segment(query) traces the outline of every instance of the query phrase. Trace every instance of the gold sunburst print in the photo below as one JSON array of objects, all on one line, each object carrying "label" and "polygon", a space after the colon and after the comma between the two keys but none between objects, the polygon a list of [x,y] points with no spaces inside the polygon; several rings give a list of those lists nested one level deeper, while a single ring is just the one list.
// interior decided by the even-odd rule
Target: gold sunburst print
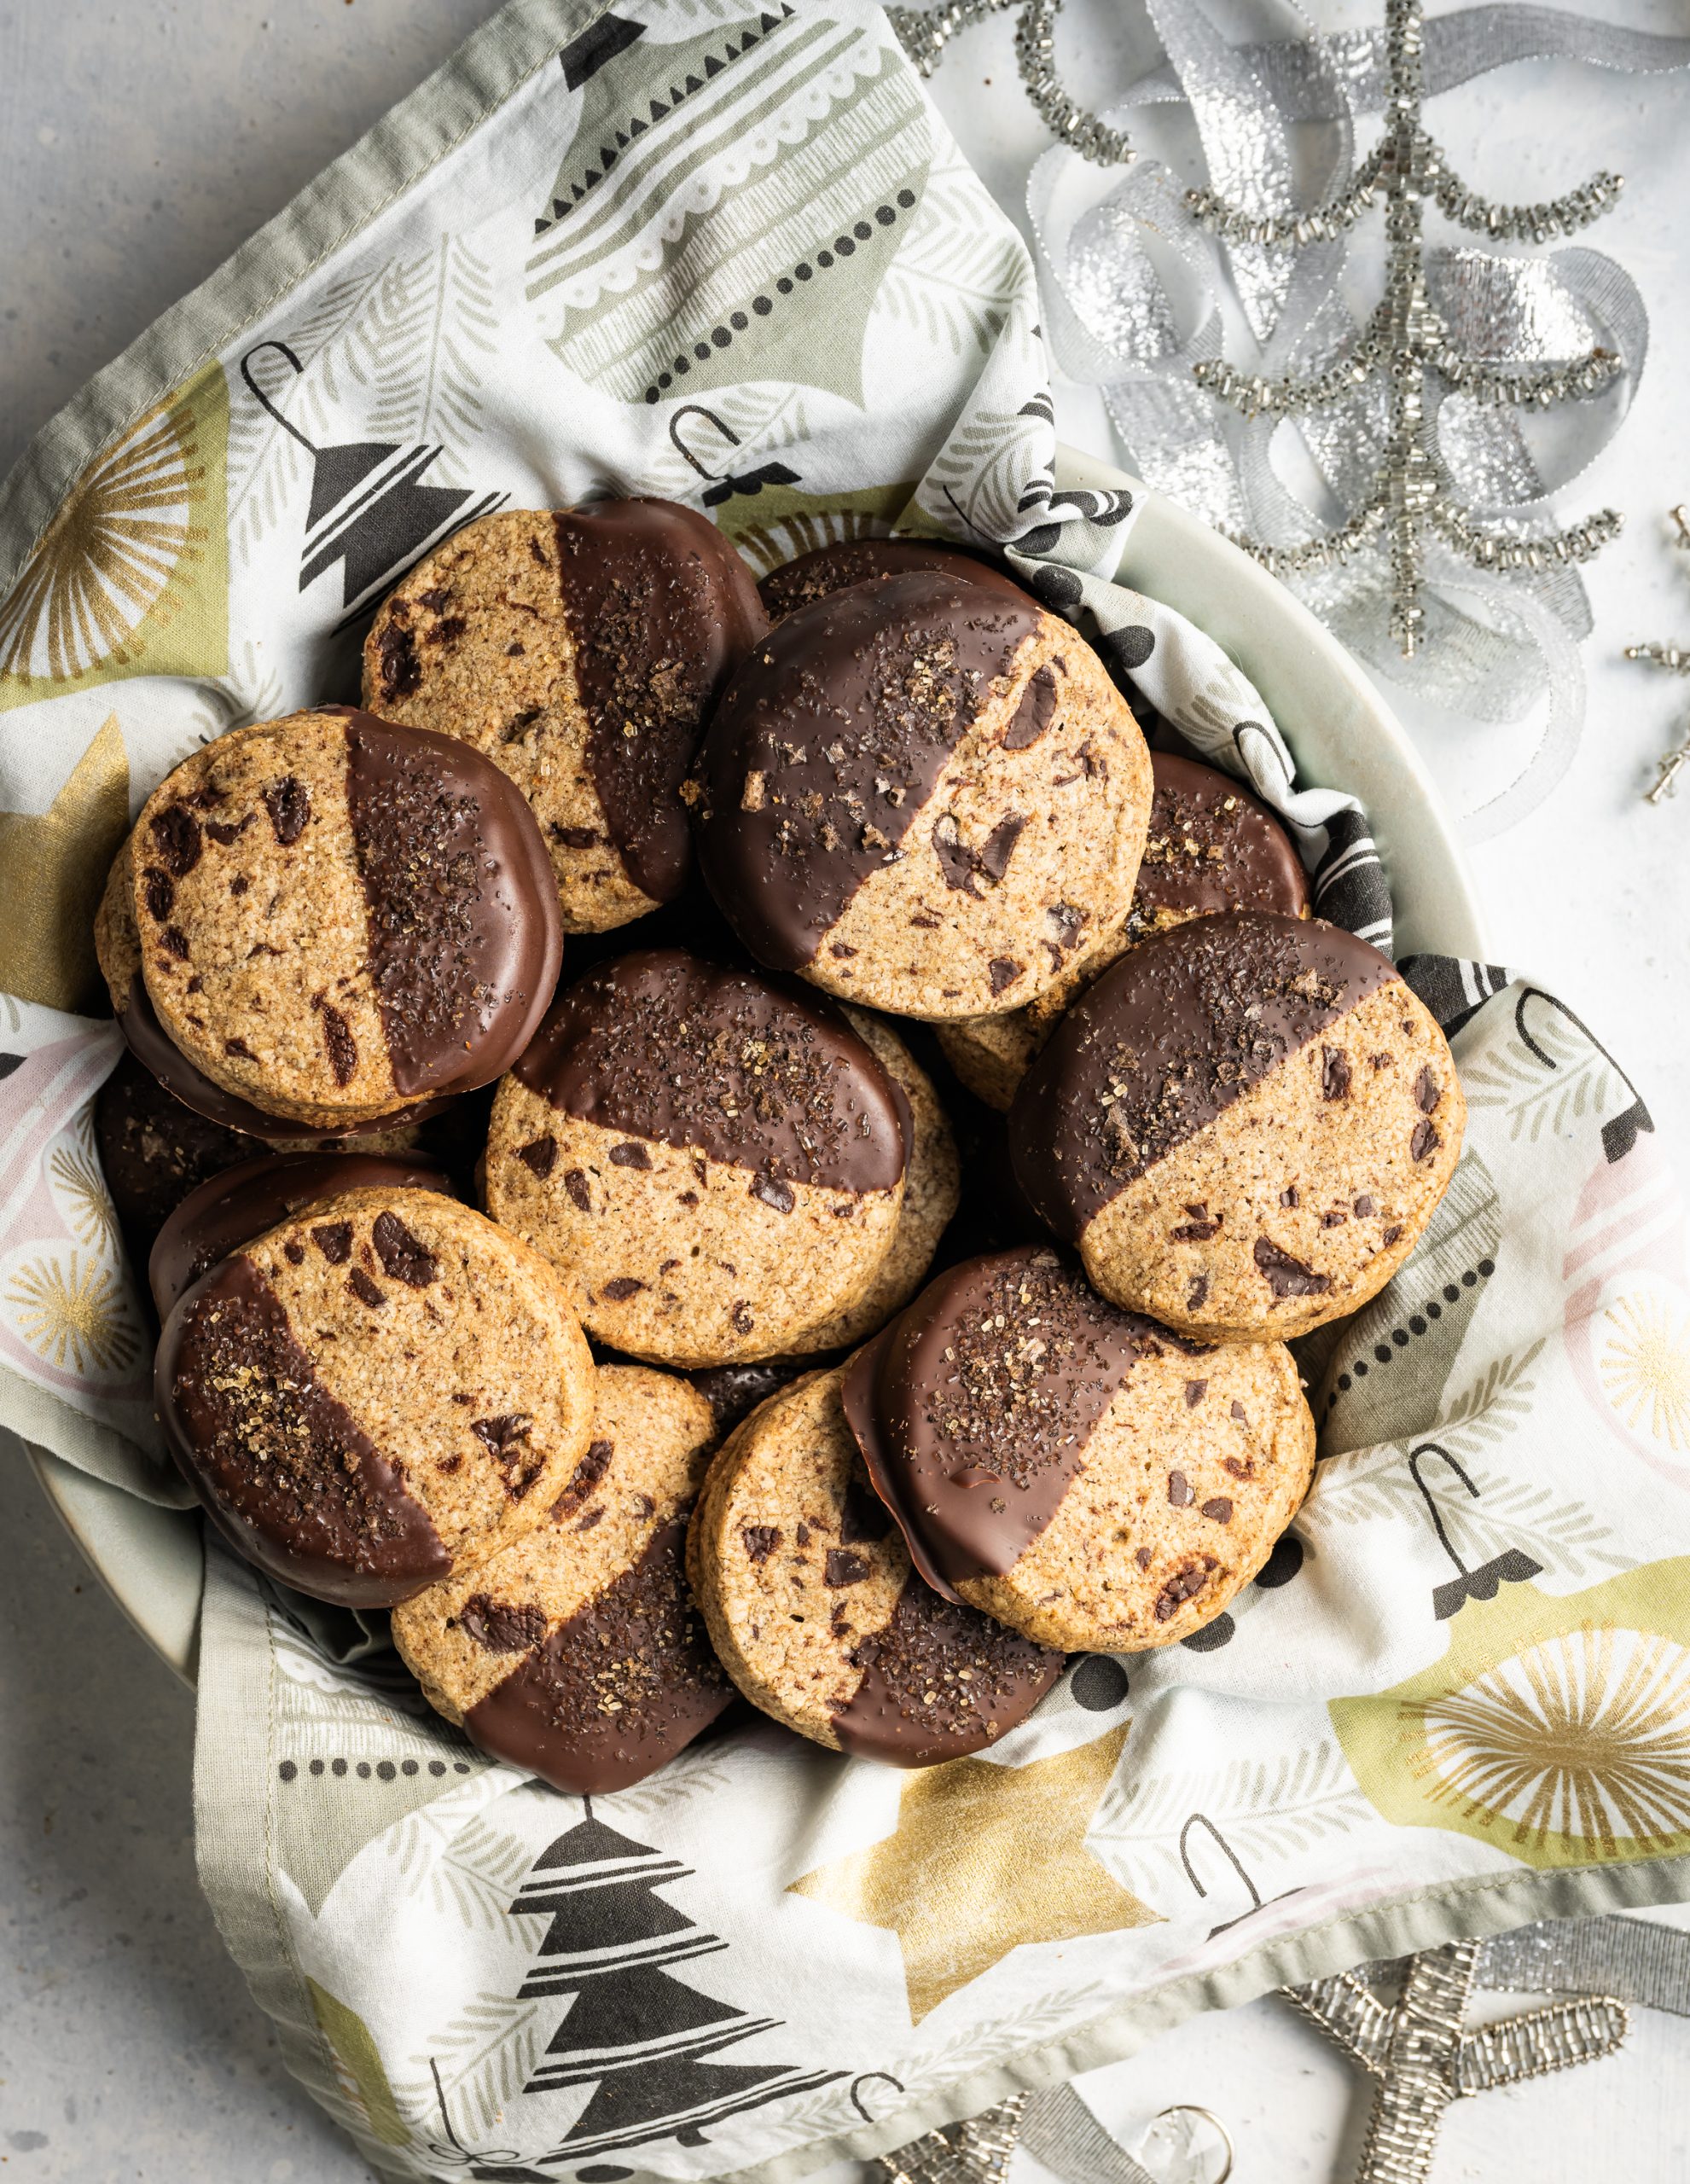
[{"label": "gold sunburst print", "polygon": [[1598,1368],[1609,1402],[1630,1429],[1645,1431],[1677,1454],[1690,1449],[1690,1318],[1674,1316],[1665,1298],[1646,1293],[1623,1298],[1609,1307],[1603,1317],[1610,1331],[1601,1345]]},{"label": "gold sunburst print", "polygon": [[1416,1705],[1439,1803],[1456,1799],[1513,1823],[1517,1841],[1544,1845],[1552,1837],[1594,1842],[1606,1852],[1670,1841],[1690,1827],[1690,1650],[1660,1634],[1588,1625],[1543,1641],[1511,1657],[1457,1690]]},{"label": "gold sunburst print", "polygon": [[213,363],[132,426],[116,444],[95,457],[76,480],[0,607],[0,707],[27,705],[45,694],[106,682],[133,671],[144,659],[147,671],[214,675],[228,663],[224,471],[228,416],[227,388],[220,367]]},{"label": "gold sunburst print", "polygon": [[54,1192],[78,1240],[90,1250],[105,1256],[116,1252],[119,1240],[117,1217],[92,1145],[84,1130],[69,1132],[51,1154],[47,1166]]},{"label": "gold sunburst print", "polygon": [[76,1375],[109,1374],[131,1366],[139,1353],[139,1339],[130,1319],[122,1288],[111,1269],[73,1250],[63,1263],[45,1258],[32,1262],[14,1275],[4,1298],[20,1334],[45,1362]]}]

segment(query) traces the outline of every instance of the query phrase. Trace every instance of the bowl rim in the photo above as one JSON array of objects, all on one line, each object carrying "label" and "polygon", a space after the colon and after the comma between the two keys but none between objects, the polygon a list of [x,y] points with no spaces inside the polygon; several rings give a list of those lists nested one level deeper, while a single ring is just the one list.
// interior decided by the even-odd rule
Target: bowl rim
[{"label": "bowl rim", "polygon": [[[1215,637],[1262,692],[1300,764],[1310,744],[1350,740],[1371,787],[1365,799],[1392,883],[1400,953],[1429,950],[1481,959],[1486,952],[1484,913],[1460,838],[1426,765],[1392,712],[1356,662],[1300,601],[1261,565],[1199,519],[1118,468],[1077,450],[1059,445],[1054,476],[1058,487],[1127,490],[1137,503],[1116,570],[1118,578],[1185,613]],[[203,1531],[199,1511],[161,1508],[78,1469],[36,1445],[23,1444],[41,1487],[85,1559],[127,1619],[183,1683],[195,1681],[204,1565]],[[1299,728],[1286,722],[1286,704],[1294,684]]]}]

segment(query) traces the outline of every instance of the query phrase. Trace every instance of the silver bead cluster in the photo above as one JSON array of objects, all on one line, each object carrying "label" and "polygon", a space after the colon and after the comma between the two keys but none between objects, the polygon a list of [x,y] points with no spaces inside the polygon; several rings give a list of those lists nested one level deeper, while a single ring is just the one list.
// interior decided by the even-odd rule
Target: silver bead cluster
[{"label": "silver bead cluster", "polygon": [[888,20],[913,66],[922,77],[932,75],[952,36],[1013,7],[1018,15],[1014,41],[1018,72],[1031,103],[1054,135],[1087,160],[1102,166],[1129,164],[1136,155],[1127,133],[1110,127],[1070,96],[1057,77],[1054,56],[1054,21],[1063,0],[945,0],[945,3],[930,10],[899,6],[886,8]]},{"label": "silver bead cluster", "polygon": [[1501,206],[1466,189],[1423,125],[1423,0],[1386,0],[1386,34],[1391,84],[1385,137],[1342,195],[1310,213],[1264,220],[1205,189],[1188,192],[1185,202],[1196,221],[1226,241],[1286,249],[1342,235],[1375,200],[1385,203],[1388,260],[1384,297],[1363,329],[1333,363],[1315,374],[1269,379],[1215,360],[1193,367],[1199,385],[1247,415],[1287,415],[1333,407],[1381,371],[1391,383],[1391,426],[1385,455],[1367,502],[1344,526],[1288,549],[1236,541],[1278,574],[1299,573],[1344,561],[1383,531],[1391,569],[1391,635],[1406,657],[1417,651],[1423,634],[1424,543],[1429,532],[1486,571],[1543,570],[1586,561],[1617,535],[1623,518],[1609,508],[1559,531],[1530,533],[1478,525],[1453,497],[1432,444],[1425,402],[1427,375],[1478,403],[1537,408],[1596,393],[1618,374],[1622,360],[1600,346],[1564,364],[1510,370],[1462,354],[1428,297],[1424,269],[1423,206],[1430,200],[1459,225],[1496,239],[1542,242],[1574,232],[1610,209],[1623,186],[1621,177],[1604,171],[1559,200],[1530,206]]},{"label": "silver bead cluster", "polygon": [[[1678,777],[1690,767],[1690,735],[1686,737],[1660,760],[1655,781],[1646,793],[1645,801],[1658,805],[1675,792]],[[1690,675],[1690,650],[1670,644],[1648,642],[1625,647],[1623,656],[1629,660],[1642,661],[1676,674]],[[1681,503],[1670,511],[1676,531],[1676,543],[1681,548],[1690,551],[1690,509]]]}]

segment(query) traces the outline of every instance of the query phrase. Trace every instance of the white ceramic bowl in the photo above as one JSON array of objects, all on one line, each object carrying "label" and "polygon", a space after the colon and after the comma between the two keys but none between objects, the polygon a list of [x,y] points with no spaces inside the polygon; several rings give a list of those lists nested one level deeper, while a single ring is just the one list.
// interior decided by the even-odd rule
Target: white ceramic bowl
[{"label": "white ceramic bowl", "polygon": [[[1327,631],[1275,578],[1195,517],[1159,497],[1149,495],[1130,532],[1118,574],[1124,582],[1174,607],[1211,634],[1257,685],[1286,740],[1305,783],[1342,787],[1360,797],[1368,810],[1394,895],[1398,952],[1433,951],[1482,958],[1486,951],[1480,910],[1456,834],[1422,761],[1370,681]],[[156,1509],[41,1452],[31,1451],[39,1480],[90,1564],[136,1628],[185,1681],[193,1679],[204,1562],[198,1515]],[[1120,471],[1066,450],[1057,464],[1060,485],[1143,488]]]}]

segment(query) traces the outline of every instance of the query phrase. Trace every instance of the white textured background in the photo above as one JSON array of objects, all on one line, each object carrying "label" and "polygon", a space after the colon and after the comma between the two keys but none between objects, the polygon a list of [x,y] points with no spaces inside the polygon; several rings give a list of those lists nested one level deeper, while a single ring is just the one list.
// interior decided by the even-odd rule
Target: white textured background
[{"label": "white textured background", "polygon": [[[194,1880],[189,1833],[190,1702],[89,1577],[27,1476],[0,1476],[0,2166],[30,2183],[341,2184],[366,2172],[281,2070],[266,2028],[224,1954]],[[1609,502],[1629,515],[1627,534],[1588,573],[1597,630],[1584,649],[1590,689],[1586,740],[1571,773],[1542,811],[1474,857],[1498,954],[1548,979],[1626,1062],[1682,1162],[1690,1153],[1690,791],[1658,811],[1637,801],[1656,754],[1690,723],[1690,686],[1622,662],[1624,643],[1653,636],[1690,644],[1690,557],[1670,554],[1664,512],[1690,492],[1690,256],[1681,238],[1690,188],[1690,79],[1639,79],[1532,63],[1439,101],[1433,123],[1475,187],[1508,199],[1552,196],[1605,165],[1629,177],[1622,206],[1588,237],[1634,274],[1654,318],[1649,369],[1629,421],[1597,465],[1564,497],[1568,514]],[[0,0],[0,473],[63,400],[448,54],[490,9],[465,0]],[[1083,2087],[1101,2115],[1128,2140],[1166,2102],[1198,2100],[1226,2117],[1240,2146],[1236,2184],[1327,2184],[1348,2173],[1365,2104],[1345,2065],[1285,2008],[1268,1999],[1226,2017],[1198,2020]],[[1456,2109],[1444,2130],[1437,2182],[1676,2184],[1690,2172],[1690,2024],[1640,2012],[1627,2052],[1608,2063]],[[933,85],[938,103],[989,184],[1018,218],[1028,166],[1048,142],[1017,90],[1008,23],[960,38]],[[1118,0],[1070,0],[1058,44],[1071,85],[1098,106],[1143,66]],[[1063,436],[1102,456],[1116,453],[1095,400],[1058,389]],[[1473,764],[1459,728],[1404,710],[1437,770],[1455,775]],[[1684,31],[1679,0],[1598,0],[1604,13],[1645,29]],[[1310,0],[1323,28],[1374,20],[1357,0]]]}]

